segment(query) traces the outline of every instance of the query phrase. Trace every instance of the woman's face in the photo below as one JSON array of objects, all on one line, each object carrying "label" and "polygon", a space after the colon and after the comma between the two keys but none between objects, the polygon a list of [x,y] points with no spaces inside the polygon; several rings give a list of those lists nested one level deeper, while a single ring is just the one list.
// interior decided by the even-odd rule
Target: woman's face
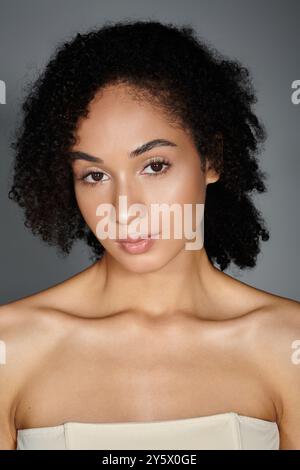
[{"label": "woman's face", "polygon": [[[84,219],[109,254],[127,269],[134,272],[148,272],[161,268],[185,249],[185,243],[192,240],[185,238],[184,231],[180,238],[174,238],[174,218],[171,211],[170,224],[170,235],[162,239],[162,223],[163,211],[157,212],[152,204],[163,204],[169,208],[174,204],[184,209],[184,204],[193,204],[193,226],[196,230],[195,203],[204,204],[206,185],[217,180],[218,176],[210,169],[203,173],[200,166],[200,159],[192,140],[188,133],[168,121],[167,117],[162,111],[145,101],[137,101],[129,93],[125,85],[110,85],[97,94],[89,106],[89,116],[79,121],[76,135],[77,141],[71,150],[82,154],[74,153],[72,159],[75,192],[78,205]],[[153,240],[146,250],[139,253],[127,250],[113,238],[103,238],[103,227],[98,223],[108,218],[108,212],[100,214],[97,210],[103,204],[108,204],[115,209],[115,220],[110,213],[109,220],[115,224],[117,239],[124,236],[118,230],[126,230],[125,235],[135,233],[153,235],[159,233],[159,238]],[[161,141],[153,146],[130,156],[132,151],[153,140]],[[131,204],[142,204],[144,212],[129,212]],[[121,204],[119,196],[127,196],[126,204]],[[85,159],[86,155],[97,157],[93,161]],[[153,216],[155,209],[158,219]],[[139,221],[142,225],[133,225]]]}]

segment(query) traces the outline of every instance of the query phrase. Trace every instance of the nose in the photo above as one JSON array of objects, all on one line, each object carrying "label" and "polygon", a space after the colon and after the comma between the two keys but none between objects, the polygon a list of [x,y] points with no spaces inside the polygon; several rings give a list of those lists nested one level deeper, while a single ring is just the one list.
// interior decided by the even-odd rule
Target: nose
[{"label": "nose", "polygon": [[123,226],[129,226],[133,220],[142,219],[147,216],[147,211],[145,203],[138,192],[136,188],[134,187],[132,181],[128,184],[119,185],[116,189],[114,200],[114,205],[116,213],[116,223]]}]

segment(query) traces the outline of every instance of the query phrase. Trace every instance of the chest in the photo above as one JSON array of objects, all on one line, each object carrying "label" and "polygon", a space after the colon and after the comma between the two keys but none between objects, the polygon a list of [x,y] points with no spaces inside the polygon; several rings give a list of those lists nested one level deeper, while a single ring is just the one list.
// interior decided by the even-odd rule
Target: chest
[{"label": "chest", "polygon": [[235,410],[241,414],[253,416],[261,415],[273,420],[271,404],[263,382],[256,374],[254,365],[246,354],[241,354],[242,348],[238,349],[216,333],[189,331],[180,331],[176,328],[163,331],[154,328],[146,331],[134,330],[129,333],[125,330],[109,331],[82,330],[80,334],[70,337],[55,348],[47,361],[41,361],[30,381],[23,391],[17,418],[18,427],[23,428],[58,424],[62,422],[75,421],[93,422],[144,421],[201,416]]}]

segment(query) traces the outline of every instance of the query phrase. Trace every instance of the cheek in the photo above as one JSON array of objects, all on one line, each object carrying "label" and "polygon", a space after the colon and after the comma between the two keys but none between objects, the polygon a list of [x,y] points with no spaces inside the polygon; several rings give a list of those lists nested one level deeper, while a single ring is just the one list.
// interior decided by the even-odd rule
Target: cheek
[{"label": "cheek", "polygon": [[[182,246],[182,241],[173,237],[175,230],[175,219],[176,225],[181,234],[185,232],[184,225],[188,231],[189,229],[195,231],[203,217],[206,187],[203,173],[197,169],[192,172],[190,168],[185,171],[183,171],[175,178],[166,178],[163,183],[162,180],[155,186],[155,191],[149,189],[148,200],[147,204],[149,213],[151,213],[151,203],[156,204],[167,205],[171,208],[170,217],[165,216],[166,223],[170,228],[172,244],[178,246]],[[160,230],[163,226],[167,226],[163,222],[164,214],[155,205],[153,209],[155,213],[155,220],[159,219],[159,224]],[[180,210],[176,211],[173,206],[180,206]],[[177,219],[174,215],[175,211],[178,215]]]},{"label": "cheek", "polygon": [[97,196],[97,191],[93,192],[93,188],[82,189],[80,188],[75,188],[75,194],[78,206],[83,218],[93,231],[97,218],[96,213],[96,209],[100,202],[99,200],[99,196]]},{"label": "cheek", "polygon": [[180,204],[191,203],[204,203],[206,186],[205,185],[205,180],[203,174],[198,167],[194,168],[188,167],[181,170],[158,182],[153,192],[153,187],[149,187],[148,201],[149,203],[154,202],[172,204],[176,203]]}]

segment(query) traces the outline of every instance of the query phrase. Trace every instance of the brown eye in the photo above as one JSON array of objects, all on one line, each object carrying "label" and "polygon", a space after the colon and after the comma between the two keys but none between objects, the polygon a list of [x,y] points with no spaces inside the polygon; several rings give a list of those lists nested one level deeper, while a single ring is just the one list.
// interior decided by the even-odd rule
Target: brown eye
[{"label": "brown eye", "polygon": [[155,163],[151,163],[150,167],[156,172],[158,172],[162,169],[163,165],[163,163],[161,162],[153,162]]},{"label": "brown eye", "polygon": [[164,159],[153,159],[155,160],[149,162],[149,164],[145,167],[144,171],[147,168],[149,168],[153,171],[151,172],[146,172],[144,173],[151,176],[154,175],[159,175],[164,173],[168,170],[171,165],[170,166],[169,162]]},{"label": "brown eye", "polygon": [[102,179],[102,175],[104,175],[104,173],[100,172],[94,172],[90,173],[90,175],[94,181],[101,181]]},{"label": "brown eye", "polygon": [[102,176],[107,176],[102,172],[98,172],[92,171],[84,175],[80,178],[84,183],[92,185],[95,184],[97,184],[99,181],[100,183],[106,180],[102,178],[104,177]]}]

